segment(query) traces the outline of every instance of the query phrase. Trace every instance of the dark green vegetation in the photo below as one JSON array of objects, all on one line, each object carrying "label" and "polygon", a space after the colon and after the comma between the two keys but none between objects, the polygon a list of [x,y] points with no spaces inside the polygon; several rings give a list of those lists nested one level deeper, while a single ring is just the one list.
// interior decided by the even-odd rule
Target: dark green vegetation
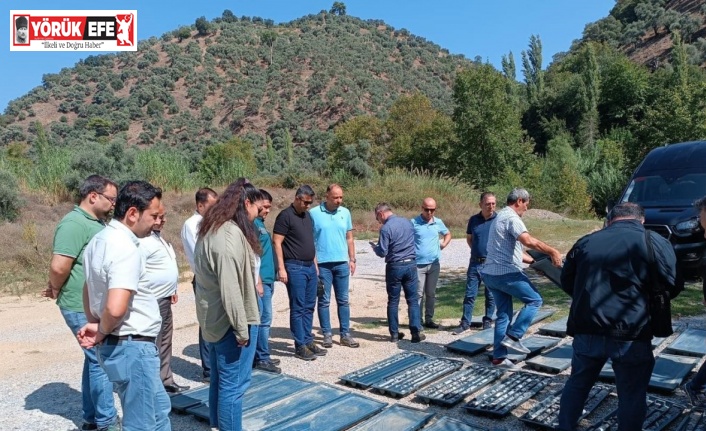
[{"label": "dark green vegetation", "polygon": [[[478,189],[491,189],[503,196],[513,186],[524,186],[534,194],[533,206],[582,216],[600,213],[607,199],[614,198],[645,153],[660,144],[706,138],[706,74],[697,66],[703,63],[703,10],[690,0],[619,0],[609,17],[586,26],[583,38],[543,69],[541,38],[533,35],[518,60],[509,52],[498,71],[478,58],[471,62],[403,29],[394,29],[380,20],[363,20],[346,15],[346,4],[336,1],[330,10],[281,24],[257,17],[237,17],[228,10],[212,22],[201,16],[192,25],[140,42],[138,52],[90,56],[72,68],[44,76],[43,85],[10,103],[0,119],[0,174],[13,177],[23,193],[38,193],[54,202],[68,199],[80,179],[96,171],[117,180],[140,177],[174,191],[190,190],[202,184],[222,185],[243,174],[290,188],[313,178],[371,190],[370,198],[351,203],[354,208],[368,208],[381,193],[373,188],[402,169],[463,185],[458,194],[475,201]],[[4,189],[0,217],[14,220],[20,200]],[[657,37],[664,50],[651,54]]]}]

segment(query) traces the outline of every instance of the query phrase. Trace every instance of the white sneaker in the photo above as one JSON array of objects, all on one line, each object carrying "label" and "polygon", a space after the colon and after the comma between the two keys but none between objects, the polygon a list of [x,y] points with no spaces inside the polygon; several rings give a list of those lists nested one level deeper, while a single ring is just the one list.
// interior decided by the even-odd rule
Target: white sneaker
[{"label": "white sneaker", "polygon": [[506,335],[500,343],[507,348],[523,354],[528,354],[532,352],[519,341],[516,341]]},{"label": "white sneaker", "polygon": [[515,364],[511,361],[506,358],[501,362],[497,364],[493,363],[492,362],[492,366],[495,368],[501,368],[511,370],[519,370],[521,367]]}]

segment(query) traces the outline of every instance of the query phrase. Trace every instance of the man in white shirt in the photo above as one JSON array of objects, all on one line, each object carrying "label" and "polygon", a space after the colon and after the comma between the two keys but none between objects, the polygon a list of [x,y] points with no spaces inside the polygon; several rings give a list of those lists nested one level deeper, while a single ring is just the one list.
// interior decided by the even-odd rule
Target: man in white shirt
[{"label": "man in white shirt", "polygon": [[[214,190],[205,187],[198,190],[195,195],[196,209],[193,215],[185,221],[181,231],[181,238],[185,254],[191,270],[195,273],[194,257],[194,253],[199,225],[204,215],[212,205],[216,202],[218,195]],[[210,382],[210,362],[208,346],[203,338],[201,328],[199,328],[199,350],[202,367],[202,376],[204,381]],[[191,284],[195,282],[195,277]]]},{"label": "man in white shirt", "polygon": [[145,259],[141,252],[139,239],[149,235],[158,218],[162,191],[145,181],[132,181],[125,184],[118,193],[113,220],[89,242],[84,253],[84,268],[86,279],[83,296],[85,313],[88,322],[79,332],[77,337],[83,348],[97,347],[98,361],[112,383],[121,401],[123,409],[123,431],[145,430],[166,431],[171,430],[169,415],[171,404],[159,376],[159,357],[155,342],[161,326],[159,309],[155,296],[140,280],[145,274]]},{"label": "man in white shirt", "polygon": [[166,241],[161,235],[166,219],[166,213],[163,203],[160,207],[158,218],[149,236],[140,239],[140,250],[145,258],[145,277],[141,278],[140,283],[145,285],[146,290],[152,291],[158,303],[162,324],[157,340],[160,359],[160,377],[167,393],[178,393],[188,389],[188,386],[181,386],[174,381],[171,365],[173,328],[172,304],[176,304],[178,300],[177,287],[179,275],[179,271],[174,250],[171,244]]}]

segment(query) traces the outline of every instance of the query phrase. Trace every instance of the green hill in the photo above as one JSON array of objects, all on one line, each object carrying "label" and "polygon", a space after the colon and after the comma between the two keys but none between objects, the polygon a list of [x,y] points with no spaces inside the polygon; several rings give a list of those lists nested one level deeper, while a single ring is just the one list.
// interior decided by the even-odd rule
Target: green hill
[{"label": "green hill", "polygon": [[362,20],[354,17],[323,12],[278,25],[262,18],[236,17],[226,10],[222,17],[209,22],[200,17],[191,28],[183,28],[140,42],[138,52],[91,56],[57,74],[46,74],[42,85],[8,104],[0,126],[0,144],[35,140],[34,125],[37,121],[43,125],[50,142],[63,142],[90,137],[123,138],[128,145],[149,146],[160,143],[198,153],[208,144],[227,141],[233,136],[244,136],[257,147],[265,145],[266,137],[275,138],[289,133],[295,146],[307,148],[312,158],[322,157],[334,126],[340,122],[361,114],[381,116],[400,95],[420,92],[428,97],[436,109],[449,114],[452,110],[451,89],[457,68],[469,65],[469,61],[403,29],[397,30],[379,20]]}]

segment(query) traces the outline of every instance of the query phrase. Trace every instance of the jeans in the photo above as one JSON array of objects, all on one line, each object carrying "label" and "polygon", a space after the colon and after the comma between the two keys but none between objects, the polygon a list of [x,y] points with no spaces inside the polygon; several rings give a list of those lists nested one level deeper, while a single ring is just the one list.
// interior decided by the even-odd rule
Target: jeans
[{"label": "jeans", "polygon": [[574,338],[571,374],[564,387],[560,401],[559,430],[575,430],[589,393],[607,359],[611,359],[615,377],[618,396],[618,428],[622,431],[638,431],[642,429],[646,411],[646,393],[655,362],[650,341],[621,341],[598,335],[577,334]]},{"label": "jeans", "polygon": [[312,330],[314,309],[316,304],[317,290],[317,279],[316,268],[313,263],[309,264],[304,264],[300,261],[285,261],[285,268],[288,278],[287,287],[289,299],[290,313],[290,328],[295,344],[295,348],[308,345],[313,342],[313,337]]},{"label": "jeans", "polygon": [[[494,331],[494,342],[493,359],[507,358],[507,348],[500,344],[506,334],[519,340],[525,333],[542,304],[542,298],[537,289],[530,281],[524,273],[520,271],[502,275],[482,275],[483,281],[491,291],[497,305],[497,316]],[[508,328],[513,312],[513,297],[520,299],[525,304],[518,314],[514,323]]]},{"label": "jeans", "polygon": [[257,343],[259,326],[255,325],[249,325],[249,343],[244,346],[238,346],[233,329],[229,329],[220,341],[213,343],[209,343],[212,373],[209,391],[209,410],[211,427],[218,427],[220,431],[242,431],[242,408],[244,395],[250,384],[252,372],[252,365]]},{"label": "jeans", "polygon": [[417,265],[418,285],[418,300],[420,307],[420,315],[423,308],[424,310],[424,322],[432,322],[433,318],[436,298],[436,290],[440,272],[440,263],[438,261],[432,263],[423,265]]},{"label": "jeans", "polygon": [[[482,264],[472,260],[469,264],[467,272],[466,289],[463,304],[463,313],[461,321],[461,326],[468,327],[471,323],[474,306],[481,280],[480,269]],[[493,295],[485,284],[485,312],[483,320],[492,320],[492,317],[495,313],[496,304]]]},{"label": "jeans", "polygon": [[[207,342],[203,339],[201,327],[199,326],[198,336],[199,348],[199,354],[201,361],[203,377],[210,377],[210,365],[209,348]],[[192,281],[192,285],[195,294],[195,275]]]},{"label": "jeans", "polygon": [[159,373],[160,361],[156,345],[150,342],[128,340],[113,342],[109,338],[98,347],[98,359],[119,396],[123,410],[122,431],[154,430],[159,431],[167,431],[171,430],[169,415],[171,408],[171,402],[162,384]]},{"label": "jeans", "polygon": [[348,262],[329,262],[318,264],[319,270],[319,277],[324,285],[324,292],[322,296],[318,298],[318,303],[317,310],[322,332],[325,334],[332,334],[330,315],[330,310],[331,288],[333,287],[337,305],[337,312],[340,324],[340,333],[341,337],[349,335],[350,329],[349,281],[350,271]]},{"label": "jeans", "polygon": [[421,333],[421,326],[420,309],[417,294],[418,283],[416,265],[413,261],[406,263],[388,263],[386,266],[386,287],[388,296],[387,309],[387,315],[390,334],[393,336],[399,333],[399,321],[398,312],[400,295],[403,290],[408,308],[409,325],[412,336]]},{"label": "jeans", "polygon": [[254,358],[256,362],[270,360],[269,341],[270,331],[272,319],[272,299],[274,291],[274,284],[270,283],[269,284],[263,283],[263,295],[260,299],[260,322]]},{"label": "jeans", "polygon": [[[113,398],[113,386],[97,360],[95,348],[86,349],[82,348],[84,355],[81,389],[82,399],[83,421],[88,424],[95,424],[100,428],[108,427],[117,421],[117,414]],[[61,313],[67,325],[75,337],[78,332],[87,322],[85,314],[60,308]]]}]

